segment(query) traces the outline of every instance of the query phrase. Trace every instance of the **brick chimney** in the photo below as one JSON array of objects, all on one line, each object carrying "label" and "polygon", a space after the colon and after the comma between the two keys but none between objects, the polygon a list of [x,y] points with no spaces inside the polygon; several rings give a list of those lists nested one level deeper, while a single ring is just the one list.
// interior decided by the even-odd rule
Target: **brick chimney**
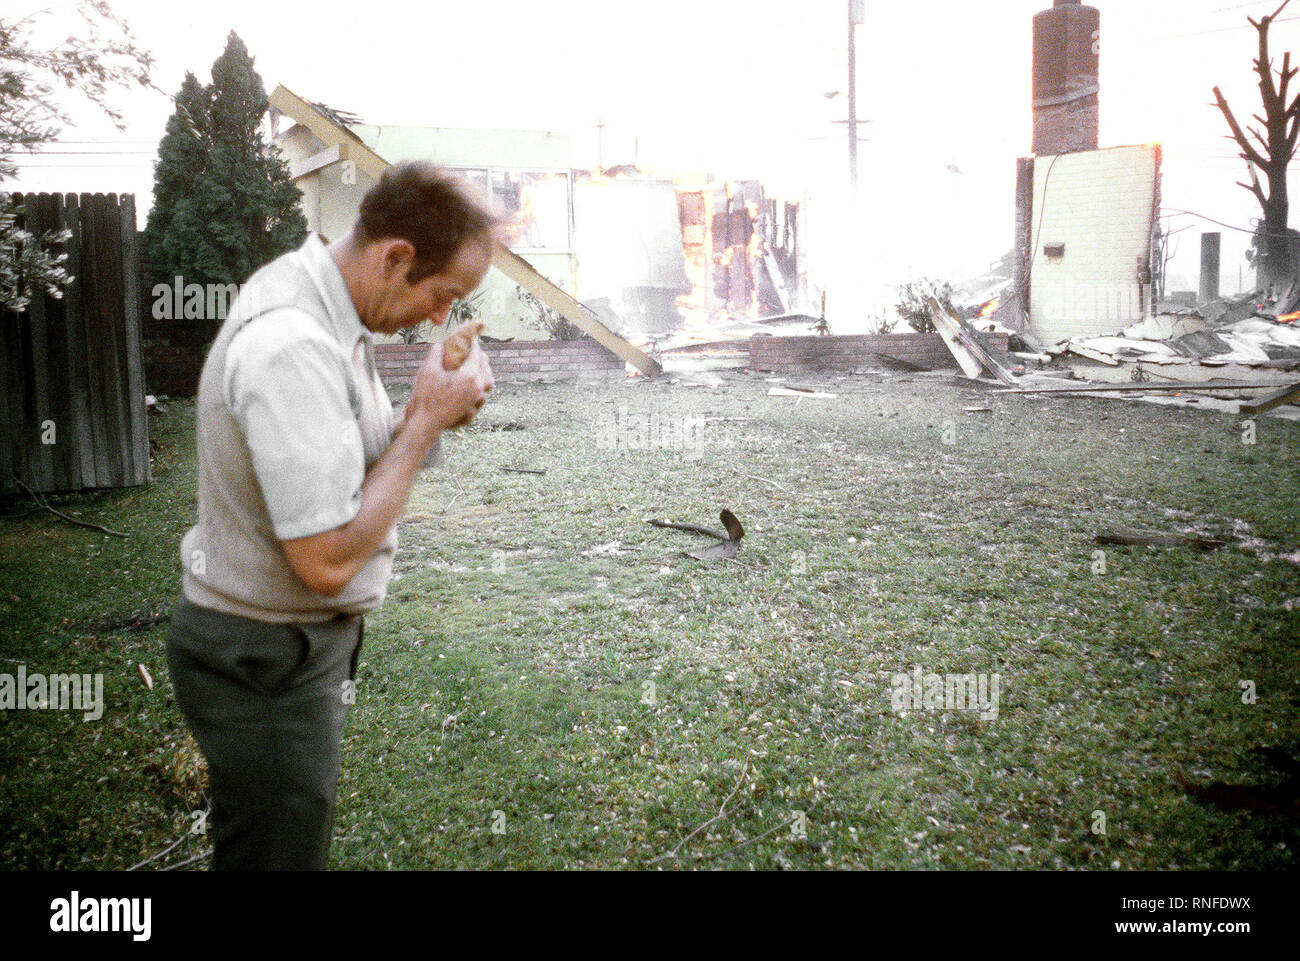
[{"label": "brick chimney", "polygon": [[1055,0],[1054,6],[1035,15],[1033,23],[1034,42],[1033,115],[1033,151],[1035,155],[1050,155],[1098,149],[1100,11],[1075,0]]}]

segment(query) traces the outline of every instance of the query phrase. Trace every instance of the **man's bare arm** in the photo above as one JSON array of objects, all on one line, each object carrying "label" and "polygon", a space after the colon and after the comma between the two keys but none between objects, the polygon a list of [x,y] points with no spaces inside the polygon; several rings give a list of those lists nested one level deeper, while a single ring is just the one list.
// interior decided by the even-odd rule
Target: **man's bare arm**
[{"label": "man's bare arm", "polygon": [[290,566],[309,589],[329,597],[337,596],[376,553],[400,518],[416,477],[426,457],[442,432],[473,417],[494,385],[486,357],[477,345],[461,369],[449,373],[442,369],[440,347],[432,347],[419,373],[403,421],[387,451],[368,471],[362,487],[362,504],[356,516],[344,526],[309,536],[280,542]]}]

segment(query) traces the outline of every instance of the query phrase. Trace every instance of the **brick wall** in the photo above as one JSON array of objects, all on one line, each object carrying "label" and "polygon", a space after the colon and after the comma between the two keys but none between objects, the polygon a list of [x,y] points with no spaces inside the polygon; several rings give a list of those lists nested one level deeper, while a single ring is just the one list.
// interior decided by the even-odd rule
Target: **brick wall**
[{"label": "brick wall", "polygon": [[[557,379],[622,376],[625,368],[624,361],[591,338],[573,341],[512,341],[504,343],[486,343],[482,345],[492,367],[494,378],[500,382],[553,378]],[[385,385],[411,384],[428,349],[429,344],[376,344],[376,363]]]},{"label": "brick wall", "polygon": [[[937,333],[907,333],[903,334],[784,337],[757,335],[750,338],[750,369],[781,371],[818,368],[848,370],[861,366],[875,366],[879,363],[871,354],[883,354],[928,369],[957,367],[954,358]],[[1008,334],[985,333],[985,337],[993,347],[1007,350]]]}]

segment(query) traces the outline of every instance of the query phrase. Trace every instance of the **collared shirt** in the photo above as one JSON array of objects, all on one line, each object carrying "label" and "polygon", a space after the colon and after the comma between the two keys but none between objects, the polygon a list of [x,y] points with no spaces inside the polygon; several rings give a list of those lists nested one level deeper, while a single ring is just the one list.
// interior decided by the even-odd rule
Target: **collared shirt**
[{"label": "collared shirt", "polygon": [[223,398],[244,434],[277,539],[284,540],[308,536],[345,525],[358,513],[366,468],[386,447],[392,431],[393,409],[373,367],[371,332],[362,325],[340,273],[322,242],[313,237],[297,254],[329,311],[323,319],[292,306],[270,311],[245,324],[231,340],[226,357]]},{"label": "collared shirt", "polygon": [[[227,354],[222,396],[244,433],[277,539],[297,539],[333,529],[350,522],[360,509],[362,486],[366,471],[388,448],[395,424],[394,410],[375,366],[373,333],[362,324],[339,269],[320,239],[314,236],[296,253],[327,307],[328,315],[322,319],[295,307],[273,310],[244,325],[232,339]],[[440,464],[440,446],[427,464]]]},{"label": "collared shirt", "polygon": [[[243,288],[205,361],[196,407],[198,521],[181,542],[185,597],[197,605],[256,620],[305,623],[372,611],[382,604],[397,544],[396,527],[339,595],[330,598],[307,589],[289,564],[281,542],[329,531],[350,522],[360,510],[365,473],[390,446],[395,419],[392,405],[375,369],[372,336],[360,321],[338,266],[316,237],[258,271]],[[441,449],[436,445],[426,466],[441,463]]]}]

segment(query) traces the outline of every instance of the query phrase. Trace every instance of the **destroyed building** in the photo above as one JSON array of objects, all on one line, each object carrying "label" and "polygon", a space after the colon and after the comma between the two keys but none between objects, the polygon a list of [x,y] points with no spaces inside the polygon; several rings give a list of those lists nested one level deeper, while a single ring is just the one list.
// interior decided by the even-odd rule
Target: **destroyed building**
[{"label": "destroyed building", "polygon": [[1112,332],[1140,320],[1150,312],[1152,269],[1158,237],[1161,149],[1155,144],[1098,149],[1100,18],[1099,11],[1076,0],[1055,0],[1054,6],[1034,17],[1033,90],[1033,156],[1018,161],[1013,280],[999,320],[1046,345],[1071,337]]},{"label": "destroyed building", "polygon": [[[716,339],[715,325],[736,319],[787,313],[803,299],[804,277],[800,265],[799,203],[777,203],[757,181],[715,182],[709,177],[676,181],[646,174],[631,165],[593,172],[574,168],[569,135],[550,131],[471,130],[362,123],[357,117],[304,100],[282,86],[271,94],[273,139],[287,158],[309,228],[330,241],[344,234],[352,225],[365,192],[373,183],[372,167],[412,159],[430,159],[464,178],[508,220],[507,245],[549,281],[577,298],[610,328],[641,344],[675,333],[693,340]],[[533,339],[551,336],[538,327],[536,302],[521,296],[513,280],[494,268],[485,283],[481,304],[492,337]]]}]

